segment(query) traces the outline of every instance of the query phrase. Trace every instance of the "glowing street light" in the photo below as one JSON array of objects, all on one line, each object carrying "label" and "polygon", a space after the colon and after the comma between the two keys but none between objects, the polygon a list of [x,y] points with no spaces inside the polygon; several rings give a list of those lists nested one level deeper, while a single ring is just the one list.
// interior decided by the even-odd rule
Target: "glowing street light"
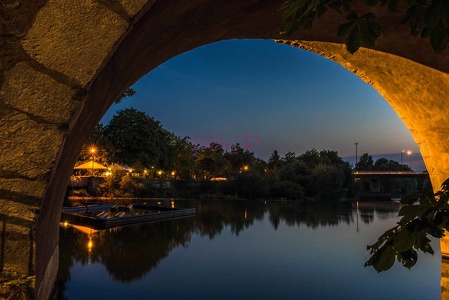
[{"label": "glowing street light", "polygon": [[411,166],[411,158],[412,152],[413,151],[409,150],[408,149],[407,154],[409,157],[409,165],[410,171],[412,169]]},{"label": "glowing street light", "polygon": [[244,171],[248,171],[249,168],[246,164],[243,168]]},{"label": "glowing street light", "polygon": [[92,160],[92,169],[91,167],[92,176],[94,176],[94,161],[95,157],[94,155],[96,151],[96,148],[93,147],[89,149],[90,154],[91,152],[92,158],[91,156]]}]

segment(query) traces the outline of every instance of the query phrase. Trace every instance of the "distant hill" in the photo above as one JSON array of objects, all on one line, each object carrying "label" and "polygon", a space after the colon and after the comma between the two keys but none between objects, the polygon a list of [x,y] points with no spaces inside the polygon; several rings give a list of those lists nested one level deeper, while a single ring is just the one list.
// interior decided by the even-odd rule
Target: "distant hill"
[{"label": "distant hill", "polygon": [[[411,156],[411,169],[415,171],[425,171],[426,169],[424,162],[420,153],[413,153]],[[392,153],[388,154],[370,154],[372,157],[374,162],[379,159],[381,158],[385,158],[389,160],[393,160],[399,162],[400,164],[401,158],[401,154],[399,153]],[[349,157],[343,157],[342,159],[347,162],[349,162],[353,167],[355,164],[356,156],[351,156]],[[405,154],[403,154],[402,159],[402,163],[406,165],[409,165],[409,157]],[[360,156],[358,156],[359,160]]]}]

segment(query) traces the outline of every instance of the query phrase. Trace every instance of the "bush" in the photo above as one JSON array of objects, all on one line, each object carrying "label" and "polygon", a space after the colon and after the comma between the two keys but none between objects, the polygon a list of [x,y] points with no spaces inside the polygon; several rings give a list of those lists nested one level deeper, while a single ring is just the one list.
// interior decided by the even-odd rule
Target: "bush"
[{"label": "bush", "polygon": [[306,197],[304,195],[303,189],[300,185],[289,181],[279,181],[279,182],[272,183],[274,184],[270,187],[270,196],[274,198],[284,198],[290,200],[302,200]]}]

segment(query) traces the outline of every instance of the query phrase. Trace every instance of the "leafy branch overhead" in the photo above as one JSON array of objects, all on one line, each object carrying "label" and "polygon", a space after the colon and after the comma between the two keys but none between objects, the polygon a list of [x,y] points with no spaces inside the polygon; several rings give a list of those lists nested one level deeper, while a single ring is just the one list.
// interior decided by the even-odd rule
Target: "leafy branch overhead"
[{"label": "leafy branch overhead", "polygon": [[[319,18],[331,9],[345,15],[347,22],[341,24],[336,31],[337,36],[344,38],[347,50],[352,54],[356,52],[361,46],[374,48],[378,39],[382,36],[382,26],[376,21],[376,17],[374,13],[369,13],[359,16],[356,4],[357,1],[351,0],[286,0],[281,7],[283,14],[283,22],[280,33],[289,35],[301,28],[309,31],[312,27],[314,20]],[[445,0],[361,0],[367,7],[379,6],[387,7],[390,12],[396,12],[401,4],[406,6],[407,10],[401,19],[400,23],[408,23],[410,26],[410,31],[413,36],[419,36],[424,39],[428,38],[433,49],[437,52],[442,52],[449,41],[449,1]]]},{"label": "leafy branch overhead", "polygon": [[[418,250],[428,253],[433,254],[434,252],[430,244],[429,236],[440,238],[444,236],[444,232],[449,230],[449,178],[442,184],[442,190],[431,196],[427,195],[416,195],[400,200],[403,205],[398,215],[402,217],[396,226],[388,230],[381,236],[376,243],[367,247],[370,251],[371,257],[365,264],[365,266],[372,266],[379,272],[390,269],[393,265],[396,259],[405,267],[410,268],[416,264],[418,257]],[[414,203],[419,199],[419,205]]]}]

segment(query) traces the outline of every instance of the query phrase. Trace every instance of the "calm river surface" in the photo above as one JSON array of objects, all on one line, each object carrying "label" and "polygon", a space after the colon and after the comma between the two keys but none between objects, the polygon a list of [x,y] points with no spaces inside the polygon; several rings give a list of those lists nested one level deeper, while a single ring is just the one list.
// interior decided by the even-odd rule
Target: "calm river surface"
[{"label": "calm river surface", "polygon": [[[365,245],[374,243],[379,235],[395,224],[399,207],[386,203],[359,203],[358,209],[351,203],[328,205],[285,203],[225,201],[175,201],[175,207],[196,207],[198,213],[193,217],[91,233],[92,247],[88,250],[89,235],[69,227],[60,229],[60,265],[57,284],[60,298],[79,299],[286,299],[440,299],[440,254],[438,242],[433,243],[435,256],[420,253],[417,265],[409,270],[397,264],[390,270],[379,274],[371,267],[364,268],[364,263],[370,257]],[[160,204],[170,206],[171,202],[167,200]]]}]

